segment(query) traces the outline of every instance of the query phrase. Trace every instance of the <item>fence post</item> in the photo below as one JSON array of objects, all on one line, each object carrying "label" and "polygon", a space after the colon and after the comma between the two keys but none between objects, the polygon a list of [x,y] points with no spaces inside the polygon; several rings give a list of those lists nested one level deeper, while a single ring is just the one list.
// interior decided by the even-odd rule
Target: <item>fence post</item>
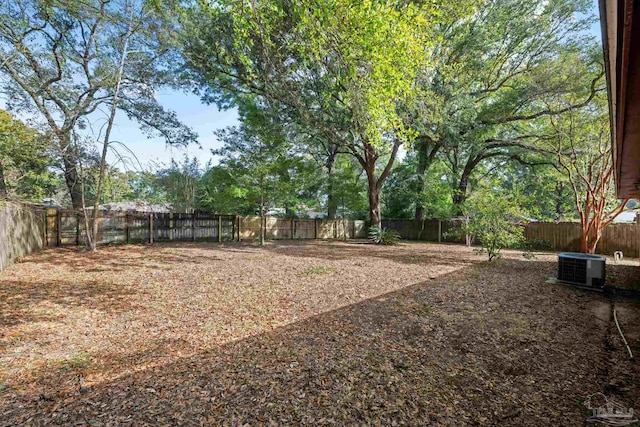
[{"label": "fence post", "polygon": [[295,221],[292,217],[290,220],[291,224],[290,228],[291,230],[291,235],[290,239],[293,240],[295,239]]},{"label": "fence post", "polygon": [[438,220],[438,243],[441,243],[442,241],[442,222],[439,218]]},{"label": "fence post", "polygon": [[314,239],[318,240],[318,220],[316,217],[314,220]]},{"label": "fence post", "polygon": [[239,216],[237,216],[237,241],[240,242],[241,240],[241,217]]},{"label": "fence post", "polygon": [[169,233],[168,231],[169,236],[169,240],[173,240],[173,227],[174,223],[173,218],[173,213],[169,213]]},{"label": "fence post", "polygon": [[80,244],[80,214],[77,214],[76,217],[76,246],[79,246]]},{"label": "fence post", "polygon": [[44,247],[48,247],[49,246],[48,237],[48,208],[45,208],[44,213]]},{"label": "fence post", "polygon": [[636,226],[634,227],[636,246],[636,252],[635,256],[636,258],[640,258],[640,234],[638,233],[639,229],[639,227],[638,223],[640,220],[638,220],[638,216],[640,216],[640,215],[637,215],[636,220],[637,218]]},{"label": "fence post", "polygon": [[192,241],[196,242],[196,228],[195,224],[196,218],[196,213],[194,212],[193,211],[191,220],[192,224]]},{"label": "fence post", "polygon": [[222,217],[220,214],[218,217],[218,242],[222,242]]},{"label": "fence post", "polygon": [[61,246],[61,213],[59,209],[56,209],[56,246]]},{"label": "fence post", "polygon": [[126,237],[125,235],[126,243],[129,244],[130,242],[130,215],[127,211],[125,214],[125,231]]},{"label": "fence post", "polygon": [[234,216],[232,221],[231,224],[231,229],[232,227],[231,234],[231,241],[233,241],[235,240],[236,230],[236,216]]},{"label": "fence post", "polygon": [[154,243],[153,232],[153,213],[149,213],[149,243],[152,244]]}]

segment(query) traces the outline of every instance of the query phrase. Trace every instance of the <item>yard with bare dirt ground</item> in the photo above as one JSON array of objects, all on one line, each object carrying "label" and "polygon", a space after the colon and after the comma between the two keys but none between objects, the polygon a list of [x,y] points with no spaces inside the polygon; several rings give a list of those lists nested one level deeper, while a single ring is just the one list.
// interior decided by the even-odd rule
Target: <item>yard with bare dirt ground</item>
[{"label": "yard with bare dirt ground", "polygon": [[[580,426],[589,414],[581,403],[592,393],[602,392],[628,407],[640,408],[640,368],[630,361],[611,317],[612,302],[633,352],[640,357],[640,303],[544,283],[557,267],[555,254],[541,254],[529,261],[517,251],[506,251],[503,259],[491,263],[462,245],[404,243],[391,248],[356,242],[271,242],[266,248],[236,243],[105,247],[92,254],[73,249],[51,249],[29,257],[0,273],[0,425],[410,425]],[[609,279],[617,286],[638,287],[638,265],[607,265]]]}]

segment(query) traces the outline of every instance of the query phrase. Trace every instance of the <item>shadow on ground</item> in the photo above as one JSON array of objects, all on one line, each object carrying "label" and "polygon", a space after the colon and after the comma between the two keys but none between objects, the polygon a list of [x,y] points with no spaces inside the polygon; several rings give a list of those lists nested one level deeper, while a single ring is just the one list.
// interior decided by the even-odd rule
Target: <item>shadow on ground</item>
[{"label": "shadow on ground", "polygon": [[[52,305],[59,306],[63,309],[67,307],[82,307],[88,309],[94,309],[114,313],[126,311],[134,308],[129,301],[128,296],[134,294],[130,290],[102,281],[93,280],[88,282],[74,283],[63,280],[53,280],[38,279],[29,281],[15,280],[0,280],[0,328],[27,322],[57,321],[61,316],[50,314],[46,307]],[[35,310],[33,309],[44,303],[48,305]]]},{"label": "shadow on ground", "polygon": [[[600,296],[543,283],[556,267],[553,262],[504,259],[494,263],[472,263],[452,273],[285,326],[188,357],[159,360],[156,366],[93,385],[54,393],[49,390],[38,395],[14,393],[10,388],[0,391],[0,425],[44,424],[137,425],[378,425],[481,425],[522,426],[583,425],[587,414],[581,403],[589,394],[602,391],[615,392],[618,401],[640,409],[639,368],[625,361],[623,349],[615,338],[606,315],[609,302]],[[315,247],[303,253],[278,247],[269,249],[295,256],[351,258],[355,255],[349,247],[331,248]],[[623,326],[636,335],[640,326],[637,306],[630,305]],[[375,249],[370,257],[394,257],[399,262],[420,262],[390,249]],[[151,343],[149,351],[122,351],[129,357],[142,358],[159,343]],[[238,250],[237,246],[227,245],[215,250]],[[616,377],[611,377],[611,363],[617,363]],[[640,354],[638,341],[631,345]]]}]

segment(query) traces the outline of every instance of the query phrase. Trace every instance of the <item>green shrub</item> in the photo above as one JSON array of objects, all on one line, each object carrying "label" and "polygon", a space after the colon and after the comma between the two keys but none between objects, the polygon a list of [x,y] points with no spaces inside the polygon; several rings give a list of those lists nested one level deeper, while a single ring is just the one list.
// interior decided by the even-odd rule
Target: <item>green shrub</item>
[{"label": "green shrub", "polygon": [[372,226],[369,231],[369,240],[376,244],[385,245],[393,245],[397,244],[400,239],[400,235],[397,231],[379,227],[375,226]]},{"label": "green shrub", "polygon": [[465,216],[469,218],[468,223],[463,226],[463,232],[474,236],[481,248],[476,251],[483,253],[487,253],[490,261],[496,258],[501,258],[501,249],[520,245],[524,240],[524,231],[518,220],[520,216],[520,209],[516,199],[506,192],[489,189],[480,189],[467,202],[463,208]]}]

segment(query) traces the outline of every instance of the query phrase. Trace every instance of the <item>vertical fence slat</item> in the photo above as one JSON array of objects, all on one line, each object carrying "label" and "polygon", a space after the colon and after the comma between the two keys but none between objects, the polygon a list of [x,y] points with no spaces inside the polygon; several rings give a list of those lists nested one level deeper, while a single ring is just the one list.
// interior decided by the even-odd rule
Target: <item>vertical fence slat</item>
[{"label": "vertical fence slat", "polygon": [[61,212],[58,208],[58,210],[56,210],[56,246],[60,247],[61,243]]},{"label": "vertical fence slat", "polygon": [[154,243],[154,236],[153,217],[153,213],[150,213],[149,216],[149,243],[152,244]]},{"label": "vertical fence slat", "polygon": [[125,213],[125,240],[128,245],[130,242],[130,215],[129,213]]},{"label": "vertical fence slat", "polygon": [[195,212],[191,214],[191,223],[192,241],[195,242],[196,240],[196,214]]},{"label": "vertical fence slat", "polygon": [[80,214],[76,214],[76,246],[79,246],[80,244]]}]

